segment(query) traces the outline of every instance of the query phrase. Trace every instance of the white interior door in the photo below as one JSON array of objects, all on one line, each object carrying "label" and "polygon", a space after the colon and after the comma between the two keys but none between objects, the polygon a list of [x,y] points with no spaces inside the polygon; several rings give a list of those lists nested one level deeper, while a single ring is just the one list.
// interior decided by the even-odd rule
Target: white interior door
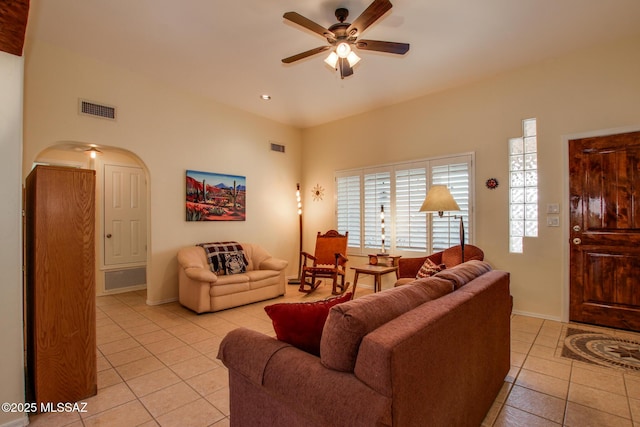
[{"label": "white interior door", "polygon": [[104,172],[104,219],[104,242],[105,266],[110,266],[128,264],[138,264],[146,262],[147,225],[146,198],[146,179],[142,168],[128,166],[104,165]]}]

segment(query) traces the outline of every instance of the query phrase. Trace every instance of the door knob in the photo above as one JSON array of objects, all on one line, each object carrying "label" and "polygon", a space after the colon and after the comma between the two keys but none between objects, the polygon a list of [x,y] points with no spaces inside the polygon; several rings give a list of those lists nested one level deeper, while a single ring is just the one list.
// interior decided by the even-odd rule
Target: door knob
[{"label": "door knob", "polygon": [[112,233],[111,235],[110,233],[106,235],[107,238],[111,238],[112,237]]},{"label": "door knob", "polygon": [[581,239],[579,238],[574,238],[573,241],[573,243],[577,245],[581,244]]}]

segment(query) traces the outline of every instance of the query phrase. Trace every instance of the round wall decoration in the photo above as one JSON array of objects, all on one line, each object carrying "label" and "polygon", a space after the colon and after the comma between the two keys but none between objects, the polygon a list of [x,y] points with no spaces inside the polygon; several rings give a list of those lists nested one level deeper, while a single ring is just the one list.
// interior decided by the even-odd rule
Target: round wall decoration
[{"label": "round wall decoration", "polygon": [[324,194],[324,190],[319,184],[315,184],[317,185],[311,190],[313,197],[313,201],[321,201],[323,198]]},{"label": "round wall decoration", "polygon": [[495,178],[489,178],[486,182],[486,187],[490,189],[494,189],[497,188],[499,184],[497,179]]}]

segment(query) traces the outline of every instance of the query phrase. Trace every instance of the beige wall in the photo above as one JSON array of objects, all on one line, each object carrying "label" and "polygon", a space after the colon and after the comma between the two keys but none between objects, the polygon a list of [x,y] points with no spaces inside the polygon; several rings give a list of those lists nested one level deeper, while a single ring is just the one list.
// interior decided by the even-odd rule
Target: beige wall
[{"label": "beige wall", "polygon": [[[566,259],[567,198],[565,186],[568,175],[566,164],[566,135],[619,128],[640,128],[640,38],[636,37],[541,63],[460,88],[450,90],[310,129],[304,131],[303,182],[307,190],[318,183],[327,189],[324,202],[312,202],[310,192],[305,190],[305,247],[313,244],[315,232],[335,226],[333,174],[335,170],[473,151],[476,155],[476,219],[475,242],[486,252],[486,257],[494,266],[511,272],[515,311],[558,319],[565,313]],[[508,253],[508,177],[507,140],[521,135],[521,119],[538,118],[540,190],[540,230],[538,238],[525,238],[523,255]],[[546,206],[550,203],[560,203],[562,228],[546,227]],[[483,185],[489,177],[496,177],[501,185],[495,190],[489,190]]]},{"label": "beige wall", "polygon": [[[45,148],[64,143],[90,143],[131,152],[143,162],[149,172],[150,248],[148,287],[148,299],[151,304],[175,299],[177,295],[177,271],[176,252],[180,247],[205,241],[234,240],[259,243],[274,255],[291,261],[288,274],[296,275],[298,244],[296,209],[294,196],[296,183],[300,179],[301,147],[301,131],[275,122],[209,101],[195,93],[186,93],[169,85],[41,43],[28,40],[25,69],[25,117],[23,169],[29,171],[33,162]],[[247,176],[247,220],[242,222],[189,223],[185,221],[185,173],[189,169]],[[114,105],[119,109],[116,122],[78,115],[78,98]],[[286,145],[286,154],[270,152],[269,140]]]},{"label": "beige wall", "polygon": [[[0,289],[0,313],[2,313],[2,328],[0,328],[0,385],[0,402],[18,403],[24,401],[23,317],[22,257],[21,216],[22,197],[21,184],[22,180],[21,173],[23,102],[23,58],[0,52],[0,116],[0,197],[2,204],[0,211],[0,270],[3,274]],[[0,425],[22,425],[23,413],[14,413],[1,411],[0,416]]]}]

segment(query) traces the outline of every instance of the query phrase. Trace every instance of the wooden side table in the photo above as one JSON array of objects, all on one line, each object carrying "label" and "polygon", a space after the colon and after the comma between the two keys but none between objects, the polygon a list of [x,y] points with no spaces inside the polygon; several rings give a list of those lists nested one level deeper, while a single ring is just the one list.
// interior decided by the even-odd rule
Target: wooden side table
[{"label": "wooden side table", "polygon": [[373,265],[367,264],[361,266],[351,267],[351,269],[355,271],[354,279],[353,292],[355,297],[355,293],[357,286],[357,282],[360,274],[366,274],[374,276],[374,292],[378,292],[381,288],[382,276],[389,273],[395,272],[398,279],[398,266],[393,266]]}]

